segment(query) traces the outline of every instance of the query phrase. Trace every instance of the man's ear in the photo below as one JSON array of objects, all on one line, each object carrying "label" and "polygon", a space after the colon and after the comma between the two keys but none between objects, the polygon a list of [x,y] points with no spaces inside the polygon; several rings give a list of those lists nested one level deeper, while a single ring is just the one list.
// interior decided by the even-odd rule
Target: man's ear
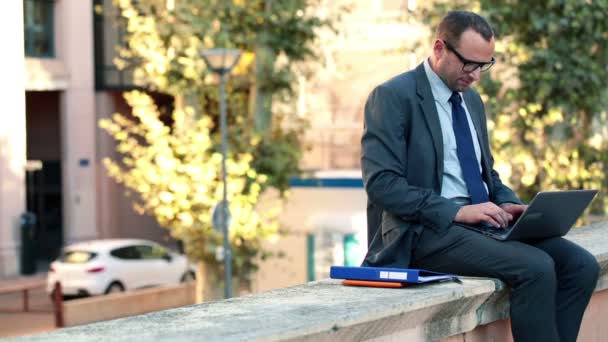
[{"label": "man's ear", "polygon": [[445,46],[443,42],[439,39],[435,39],[434,43],[433,44],[433,54],[435,58],[436,59],[440,59],[445,53]]}]

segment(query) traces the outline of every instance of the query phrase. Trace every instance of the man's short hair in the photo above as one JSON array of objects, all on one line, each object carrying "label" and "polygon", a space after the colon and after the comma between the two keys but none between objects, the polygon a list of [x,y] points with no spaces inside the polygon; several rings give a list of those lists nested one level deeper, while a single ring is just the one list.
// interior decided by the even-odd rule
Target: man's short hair
[{"label": "man's short hair", "polygon": [[493,29],[485,19],[479,15],[471,12],[463,11],[450,11],[442,20],[439,25],[437,31],[437,38],[442,39],[457,47],[462,33],[468,29],[472,29],[483,37],[486,41],[490,41],[494,35]]}]

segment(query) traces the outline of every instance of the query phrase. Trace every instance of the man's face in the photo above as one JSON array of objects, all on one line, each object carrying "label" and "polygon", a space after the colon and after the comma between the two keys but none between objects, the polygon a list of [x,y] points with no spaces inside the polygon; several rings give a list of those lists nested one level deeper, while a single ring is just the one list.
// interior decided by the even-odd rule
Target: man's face
[{"label": "man's face", "polygon": [[[475,63],[471,64],[466,62],[490,63],[493,59],[494,49],[494,37],[489,42],[471,28],[463,32],[457,45],[453,46],[439,39],[435,41],[434,48],[434,52],[437,63],[437,73],[451,90],[460,92],[464,91],[470,87],[472,83],[479,80],[481,71],[479,67],[475,68]],[[472,66],[476,70],[468,71],[465,69],[471,69]],[[467,64],[464,70],[462,68]]]}]

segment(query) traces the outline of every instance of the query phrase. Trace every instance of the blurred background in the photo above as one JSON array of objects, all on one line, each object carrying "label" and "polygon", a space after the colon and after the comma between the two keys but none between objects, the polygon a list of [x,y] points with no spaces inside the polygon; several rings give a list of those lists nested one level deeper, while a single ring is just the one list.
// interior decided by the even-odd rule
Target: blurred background
[{"label": "blurred background", "polygon": [[601,192],[580,223],[601,220],[607,208],[604,192],[608,162],[607,144],[608,4],[604,1],[542,1],[290,0],[11,0],[3,3],[0,23],[6,48],[0,56],[5,76],[0,92],[4,112],[0,134],[0,279],[47,272],[50,262],[60,256],[62,247],[76,242],[112,238],[143,238],[185,253],[194,264],[204,299],[217,298],[223,283],[222,231],[213,221],[213,210],[223,197],[220,115],[220,80],[202,58],[209,49],[234,49],[243,53],[227,78],[227,195],[231,216],[228,228],[236,295],[298,284],[327,277],[330,264],[359,265],[366,251],[366,200],[359,168],[360,139],[363,127],[363,108],[368,93],[379,83],[418,65],[430,52],[434,26],[449,9],[468,9],[486,16],[497,31],[496,64],[477,87],[485,100],[497,171],[523,200],[530,200],[538,190],[596,188]]}]

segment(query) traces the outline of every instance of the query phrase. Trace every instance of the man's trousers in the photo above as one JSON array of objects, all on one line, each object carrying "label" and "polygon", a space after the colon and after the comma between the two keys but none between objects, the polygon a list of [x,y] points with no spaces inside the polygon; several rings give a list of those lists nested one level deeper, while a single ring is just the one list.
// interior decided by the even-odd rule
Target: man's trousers
[{"label": "man's trousers", "polygon": [[510,288],[510,315],[514,340],[518,342],[575,342],[578,334],[583,314],[597,283],[599,268],[597,261],[590,253],[581,247],[563,238],[553,238],[534,242],[498,241],[456,225],[452,225],[445,234],[439,234],[430,229],[424,229],[418,238],[413,250],[411,267],[467,276],[478,276],[502,279]]}]

